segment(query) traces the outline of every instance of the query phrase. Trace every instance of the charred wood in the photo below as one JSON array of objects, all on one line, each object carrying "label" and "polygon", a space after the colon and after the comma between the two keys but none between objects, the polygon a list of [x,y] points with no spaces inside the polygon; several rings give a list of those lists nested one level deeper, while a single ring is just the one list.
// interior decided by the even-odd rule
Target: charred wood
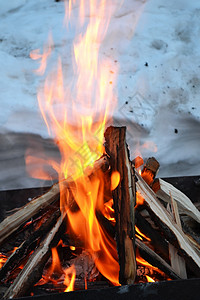
[{"label": "charred wood", "polygon": [[136,238],[135,242],[137,246],[142,257],[152,265],[158,268],[165,273],[172,279],[181,279],[181,278],[171,266],[167,263],[156,253],[141,241],[140,240]]},{"label": "charred wood", "polygon": [[64,230],[65,226],[65,221],[62,215],[57,221],[55,225],[46,237],[40,244],[40,245],[33,253],[28,260],[26,264],[22,270],[4,295],[2,299],[11,299],[15,298],[20,297],[26,294],[29,290],[41,277],[43,270],[44,266],[51,254],[51,248],[56,246],[60,238],[60,233]]},{"label": "charred wood", "polygon": [[37,245],[37,243],[42,237],[46,235],[49,230],[53,227],[59,217],[60,213],[60,211],[58,210],[55,212],[50,216],[48,216],[49,218],[45,220],[45,222],[40,226],[38,230],[34,231],[32,235],[30,235],[28,239],[27,239],[14,251],[0,270],[0,281],[5,281],[9,276],[10,272],[13,272],[29,254],[32,250],[34,250]]},{"label": "charred wood", "polygon": [[167,261],[169,262],[169,258],[168,243],[159,232],[154,229],[151,225],[140,213],[136,211],[135,213],[136,219],[136,225],[141,231],[144,234],[151,239],[151,243],[155,249],[156,252],[159,252],[159,255]]}]

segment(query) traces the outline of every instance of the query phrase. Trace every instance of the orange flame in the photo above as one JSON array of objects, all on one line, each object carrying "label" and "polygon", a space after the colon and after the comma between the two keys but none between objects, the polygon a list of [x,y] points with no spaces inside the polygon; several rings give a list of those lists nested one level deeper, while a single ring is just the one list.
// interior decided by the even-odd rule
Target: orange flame
[{"label": "orange flame", "polygon": [[117,171],[113,171],[111,175],[111,190],[113,190],[119,185],[120,179],[120,173]]},{"label": "orange flame", "polygon": [[115,224],[116,222],[114,214],[113,203],[113,199],[110,199],[109,201],[104,204],[104,211],[103,215],[110,221]]},{"label": "orange flame", "polygon": [[[116,242],[104,233],[96,217],[96,210],[104,211],[104,182],[102,172],[90,177],[85,174],[85,169],[93,164],[104,152],[103,144],[105,125],[109,115],[112,115],[116,100],[113,92],[113,88],[116,78],[117,70],[115,64],[111,60],[100,57],[99,52],[101,43],[105,36],[112,15],[114,11],[114,6],[111,0],[79,0],[79,18],[76,22],[77,35],[73,45],[73,75],[68,81],[67,71],[62,57],[58,56],[56,71],[48,72],[44,85],[38,93],[38,103],[49,133],[55,137],[62,156],[59,173],[61,210],[67,213],[70,230],[85,242],[85,246],[92,256],[99,271],[115,285],[119,285],[118,279],[119,267],[117,260]],[[31,56],[35,59],[41,59],[41,65],[37,73],[45,74],[48,59],[52,58],[53,42],[51,36],[42,56],[38,51],[32,52]],[[74,11],[72,9],[76,1],[69,0],[68,5],[65,1],[65,18],[64,23],[67,29]],[[66,275],[65,284],[72,286],[75,276],[75,272],[73,268],[65,271]],[[119,175],[116,171],[111,177],[111,188],[115,189],[120,181]],[[67,191],[63,180],[70,176],[74,181],[74,187]],[[77,205],[75,212],[70,205],[72,199]],[[89,8],[90,19],[87,17],[86,8]],[[69,272],[73,273],[69,282]]]},{"label": "orange flame", "polygon": [[51,273],[52,275],[55,271],[62,272],[62,268],[60,262],[59,256],[57,250],[57,248],[55,247],[51,249],[52,253],[52,262],[51,267],[49,272],[49,276],[51,276]]},{"label": "orange flame", "polygon": [[145,201],[143,197],[142,196],[139,191],[136,191],[136,204],[135,208],[136,208],[141,205],[143,205]]},{"label": "orange flame", "polygon": [[150,185],[153,183],[154,179],[154,175],[151,171],[146,168],[144,168],[141,173],[142,174],[140,174],[147,184]]},{"label": "orange flame", "polygon": [[72,265],[72,266],[66,269],[65,272],[65,277],[64,284],[68,287],[63,291],[66,292],[73,291],[74,289],[75,278],[76,274],[76,270],[74,265]]},{"label": "orange flame", "polygon": [[162,274],[164,273],[158,268],[154,266],[149,263],[144,259],[140,256],[138,249],[136,249],[136,260],[138,264],[148,267],[150,269],[154,270],[159,273]]},{"label": "orange flame", "polygon": [[1,253],[0,254],[0,267],[1,269],[7,260],[7,256]]},{"label": "orange flame", "polygon": [[137,226],[135,226],[135,229],[136,231],[140,236],[145,238],[146,240],[151,241],[151,239],[146,236],[146,235],[141,232]]},{"label": "orange flame", "polygon": [[[53,134],[59,141],[59,145],[63,158],[61,167],[60,178],[66,178],[72,174],[76,178],[83,174],[84,169],[95,161],[104,152],[103,143],[105,125],[109,111],[110,116],[114,107],[115,99],[111,82],[114,83],[117,71],[116,66],[107,59],[99,59],[99,53],[100,45],[104,37],[113,11],[109,11],[104,0],[91,0],[89,4],[91,17],[88,25],[84,14],[83,3],[81,1],[80,10],[81,18],[87,26],[85,34],[79,34],[73,46],[74,57],[74,75],[72,81],[68,82],[65,77],[66,70],[63,65],[61,56],[58,60],[57,72],[53,72],[47,75],[44,86],[40,91],[38,95],[39,106],[43,117],[49,132]],[[42,56],[40,69],[44,69],[46,65],[46,60],[50,56],[49,52],[52,48],[52,38]],[[67,20],[71,15],[72,1],[69,1],[69,5],[66,9]]]}]

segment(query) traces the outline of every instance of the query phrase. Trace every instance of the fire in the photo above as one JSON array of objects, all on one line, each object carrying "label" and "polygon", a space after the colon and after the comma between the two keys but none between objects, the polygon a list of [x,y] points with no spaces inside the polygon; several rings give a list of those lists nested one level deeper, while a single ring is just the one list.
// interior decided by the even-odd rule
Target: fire
[{"label": "fire", "polygon": [[113,190],[119,185],[120,179],[120,173],[117,171],[113,171],[111,175],[111,190]]},{"label": "fire", "polygon": [[[60,179],[66,178],[73,174],[74,180],[84,173],[85,168],[90,165],[104,152],[103,143],[105,124],[109,113],[111,116],[115,101],[113,93],[113,86],[117,71],[115,66],[107,59],[99,59],[99,52],[100,46],[105,34],[111,17],[112,11],[107,10],[107,3],[103,0],[102,1],[96,0],[89,3],[91,17],[88,23],[84,15],[83,2],[80,6],[81,21],[88,26],[84,34],[81,24],[76,24],[78,28],[78,34],[73,46],[74,72],[74,76],[69,83],[65,78],[66,71],[63,65],[61,56],[58,59],[57,71],[47,75],[44,86],[38,93],[38,97],[39,105],[42,115],[50,133],[56,137],[63,157],[62,160],[60,174]],[[44,52],[44,58],[41,58],[41,65],[39,69],[43,70],[52,49],[52,40]],[[67,20],[71,15],[71,9],[73,4],[70,0],[68,10],[66,6]]]},{"label": "fire", "polygon": [[149,276],[147,275],[146,274],[147,282],[155,282],[155,280]]},{"label": "fire", "polygon": [[146,240],[151,241],[151,239],[149,238],[141,232],[137,226],[135,226],[135,229],[136,231],[140,236],[145,238]]},{"label": "fire", "polygon": [[140,174],[147,184],[150,185],[153,183],[154,177],[153,173],[145,168],[144,168],[141,173],[142,174]]},{"label": "fire", "polygon": [[[92,167],[94,162],[104,153],[103,143],[105,127],[108,116],[112,114],[116,102],[113,90],[116,79],[117,69],[112,61],[99,55],[101,43],[105,36],[115,5],[107,5],[112,0],[93,0],[87,1],[79,0],[79,19],[75,22],[77,34],[73,44],[73,76],[69,80],[63,57],[59,56],[57,60],[57,67],[50,72],[47,68],[48,62],[54,54],[53,40],[51,35],[47,44],[44,48],[44,53],[40,54],[37,49],[30,54],[33,59],[40,59],[41,63],[37,73],[42,75],[47,73],[44,85],[38,92],[38,101],[40,110],[49,132],[53,136],[59,147],[62,157],[59,167],[60,199],[61,211],[67,213],[68,219],[68,230],[84,241],[85,247],[91,254],[99,271],[115,285],[119,285],[118,278],[119,268],[115,241],[102,230],[96,216],[96,211],[104,212],[112,209],[104,206],[104,176],[102,171],[98,171],[92,176],[88,176],[85,171],[88,166]],[[73,7],[76,1],[65,2],[65,16],[64,23],[67,30],[69,25],[73,27]],[[65,283],[68,287],[66,291],[71,290],[75,279],[75,268],[70,266],[65,272]],[[114,172],[111,176],[111,190],[115,189],[120,182],[119,172]],[[63,180],[70,177],[74,181],[67,191]],[[53,249],[53,258],[57,255]],[[46,176],[45,171],[41,176]],[[86,17],[89,12],[90,18]],[[58,166],[54,167],[58,171]],[[75,204],[76,209],[72,209]]]},{"label": "fire", "polygon": [[136,191],[136,204],[135,208],[136,208],[140,205],[143,205],[145,201],[143,197],[142,196],[139,191]]},{"label": "fire", "polygon": [[72,265],[72,266],[66,269],[65,272],[65,277],[64,284],[68,287],[63,291],[65,292],[69,292],[74,290],[74,285],[75,281],[76,271],[74,265]]},{"label": "fire", "polygon": [[138,264],[145,266],[152,270],[156,271],[156,272],[161,274],[163,275],[164,273],[158,268],[154,266],[149,263],[144,259],[140,256],[138,249],[136,251],[136,260]]},{"label": "fire", "polygon": [[109,201],[104,204],[104,216],[110,221],[114,224],[116,223],[115,217],[114,214],[113,203],[113,199],[110,199]]},{"label": "fire", "polygon": [[60,262],[59,256],[57,250],[57,248],[55,247],[51,249],[52,253],[52,262],[51,267],[49,272],[49,276],[51,276],[51,273],[52,275],[55,271],[59,272],[62,272],[62,268]]},{"label": "fire", "polygon": [[2,267],[5,263],[7,259],[7,256],[1,253],[0,254],[0,268],[2,268]]}]

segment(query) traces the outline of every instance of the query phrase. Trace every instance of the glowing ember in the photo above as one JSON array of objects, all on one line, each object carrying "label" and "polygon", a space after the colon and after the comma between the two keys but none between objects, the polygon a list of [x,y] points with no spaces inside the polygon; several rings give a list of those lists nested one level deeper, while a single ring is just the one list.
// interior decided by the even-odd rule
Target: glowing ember
[{"label": "glowing ember", "polygon": [[3,255],[5,254],[0,253],[0,268],[3,266],[7,259],[7,256]]}]

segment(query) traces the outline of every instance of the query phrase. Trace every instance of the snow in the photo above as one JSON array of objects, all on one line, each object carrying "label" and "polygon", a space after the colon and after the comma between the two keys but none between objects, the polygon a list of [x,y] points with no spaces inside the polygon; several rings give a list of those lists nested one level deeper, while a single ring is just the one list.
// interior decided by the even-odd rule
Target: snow
[{"label": "snow", "polygon": [[[112,6],[117,5],[118,8],[111,21],[106,37],[102,42],[101,51],[101,56],[110,58],[114,66],[118,66],[119,72],[115,91],[117,95],[118,103],[114,113],[114,119],[116,124],[128,126],[128,137],[132,158],[139,153],[144,157],[155,156],[161,163],[160,176],[200,175],[200,107],[199,103],[200,85],[200,2],[196,0],[191,1],[183,0],[146,0],[114,0]],[[67,33],[63,26],[64,10],[64,3],[51,0],[16,0],[8,1],[0,0],[0,102],[1,106],[0,115],[0,133],[4,134],[15,133],[27,133],[40,135],[45,139],[49,136],[46,127],[39,112],[37,101],[37,91],[43,79],[33,72],[38,66],[36,61],[31,60],[29,55],[32,49],[42,49],[51,31],[55,45],[55,52],[65,51],[65,63],[68,67],[68,77],[72,75],[71,46],[75,33],[72,25]],[[72,12],[76,19],[78,12],[77,3]],[[2,153],[0,161],[4,159]]]}]

